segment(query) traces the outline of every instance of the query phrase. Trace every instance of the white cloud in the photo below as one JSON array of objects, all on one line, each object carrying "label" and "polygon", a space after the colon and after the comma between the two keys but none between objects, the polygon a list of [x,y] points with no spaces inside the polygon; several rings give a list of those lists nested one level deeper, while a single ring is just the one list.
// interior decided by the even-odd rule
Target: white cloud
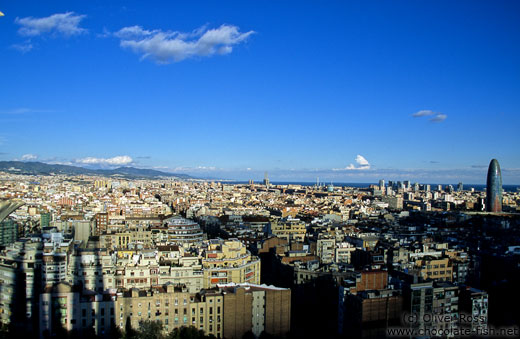
[{"label": "white cloud", "polygon": [[342,169],[331,169],[334,171],[353,170],[367,170],[371,168],[371,166],[367,159],[361,155],[357,155],[355,159],[355,160],[358,165],[358,166],[353,165],[355,164],[350,164],[346,167]]},{"label": "white cloud", "polygon": [[178,62],[190,58],[207,56],[228,54],[232,52],[233,46],[245,41],[255,31],[240,33],[238,26],[228,25],[222,25],[218,28],[208,30],[205,25],[190,33],[186,33],[157,30],[146,30],[139,26],[131,26],[123,28],[113,35],[121,39],[120,46],[124,48],[128,48],[141,55],[141,59],[150,58],[159,63],[165,63]]},{"label": "white cloud", "polygon": [[22,154],[21,161],[32,161],[37,159],[38,157],[36,155],[32,154],[24,154],[23,156]]},{"label": "white cloud", "polygon": [[435,114],[436,113],[430,110],[421,110],[411,115],[414,117],[419,117],[430,116]]},{"label": "white cloud", "polygon": [[122,156],[117,156],[110,158],[102,158],[88,157],[80,159],[76,159],[75,162],[76,163],[94,165],[94,164],[107,165],[125,165],[129,164],[133,162],[133,159],[129,156],[126,155]]},{"label": "white cloud", "polygon": [[433,122],[441,122],[445,120],[446,120],[447,116],[446,114],[436,114],[435,117],[432,118],[428,121]]},{"label": "white cloud", "polygon": [[370,166],[369,162],[364,157],[360,155],[357,155],[356,157],[356,161],[359,165],[364,166]]},{"label": "white cloud", "polygon": [[78,15],[73,12],[68,12],[64,13],[59,13],[51,15],[47,17],[39,18],[28,17],[15,19],[15,22],[22,27],[18,31],[19,34],[25,36],[36,36],[48,33],[51,34],[57,34],[67,36],[79,35],[87,32],[86,29],[79,27],[80,23],[86,16],[84,15]]},{"label": "white cloud", "polygon": [[447,116],[446,114],[441,114],[443,113],[436,112],[429,110],[421,110],[411,115],[415,118],[419,117],[434,116],[428,120],[431,122],[441,122],[445,120],[446,120]]},{"label": "white cloud", "polygon": [[151,31],[145,30],[141,28],[142,27],[135,25],[137,26],[132,26],[124,27],[117,32],[113,35],[123,40],[126,40],[142,38],[160,32],[159,30]]},{"label": "white cloud", "polygon": [[14,44],[10,47],[16,50],[17,50],[23,54],[24,54],[32,50],[33,48],[33,47],[32,43],[28,42],[24,42],[26,43],[18,44]]}]

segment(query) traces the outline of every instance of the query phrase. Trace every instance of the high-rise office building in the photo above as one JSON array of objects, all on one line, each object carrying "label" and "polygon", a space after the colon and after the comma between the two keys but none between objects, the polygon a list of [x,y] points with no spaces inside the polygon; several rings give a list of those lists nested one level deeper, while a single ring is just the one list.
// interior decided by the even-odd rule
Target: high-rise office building
[{"label": "high-rise office building", "polygon": [[496,159],[492,159],[490,163],[487,176],[486,199],[486,208],[488,212],[502,212],[502,180],[500,167],[498,162]]}]

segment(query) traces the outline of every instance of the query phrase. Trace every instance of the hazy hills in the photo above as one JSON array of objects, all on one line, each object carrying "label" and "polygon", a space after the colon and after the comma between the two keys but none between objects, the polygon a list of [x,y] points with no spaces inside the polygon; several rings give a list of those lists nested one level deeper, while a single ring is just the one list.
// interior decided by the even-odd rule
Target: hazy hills
[{"label": "hazy hills", "polygon": [[143,169],[131,167],[121,167],[113,169],[94,169],[68,165],[48,164],[40,162],[5,161],[4,161],[0,161],[0,171],[16,174],[35,175],[81,175],[104,176],[115,176],[129,178],[158,178],[162,177],[186,179],[192,178],[191,176],[184,174],[169,173],[150,169]]}]

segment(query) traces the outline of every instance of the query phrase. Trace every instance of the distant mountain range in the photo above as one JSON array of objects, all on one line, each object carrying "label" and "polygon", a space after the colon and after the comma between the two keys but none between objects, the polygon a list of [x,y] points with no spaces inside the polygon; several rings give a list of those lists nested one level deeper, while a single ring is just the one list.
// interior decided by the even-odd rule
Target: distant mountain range
[{"label": "distant mountain range", "polygon": [[4,161],[0,161],[0,171],[16,174],[35,175],[54,175],[58,174],[63,175],[86,175],[112,177],[121,177],[133,179],[142,178],[158,178],[163,177],[185,179],[191,179],[194,177],[184,174],[169,173],[150,169],[142,169],[131,167],[121,167],[113,169],[93,169],[67,165],[49,164],[38,162]]}]

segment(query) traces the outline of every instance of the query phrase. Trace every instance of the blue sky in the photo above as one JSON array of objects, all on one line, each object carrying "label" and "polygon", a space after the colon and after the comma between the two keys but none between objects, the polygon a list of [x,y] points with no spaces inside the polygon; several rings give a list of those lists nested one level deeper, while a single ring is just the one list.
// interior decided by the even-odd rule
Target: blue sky
[{"label": "blue sky", "polygon": [[486,168],[492,158],[500,160],[505,184],[520,184],[519,128],[520,94],[520,3],[516,1],[359,1],[318,2],[216,1],[172,3],[161,1],[0,1],[0,59],[2,67],[0,81],[0,160],[39,161],[103,167],[127,165],[187,173],[204,177],[259,180],[267,170],[272,180],[309,181],[364,182],[407,179],[425,182],[452,182],[485,183]]}]

